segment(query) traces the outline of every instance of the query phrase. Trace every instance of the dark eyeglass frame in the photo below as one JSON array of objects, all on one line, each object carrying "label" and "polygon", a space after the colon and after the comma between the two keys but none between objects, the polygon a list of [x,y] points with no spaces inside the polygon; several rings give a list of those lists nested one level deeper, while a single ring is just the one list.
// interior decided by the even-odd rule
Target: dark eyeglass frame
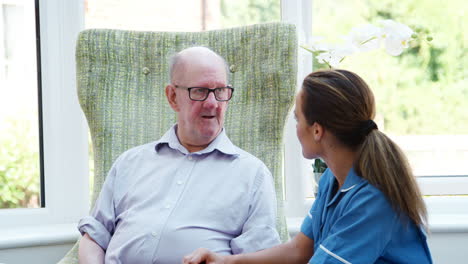
[{"label": "dark eyeglass frame", "polygon": [[[219,87],[212,89],[204,87],[187,87],[176,85],[174,85],[174,87],[188,90],[189,96],[190,99],[194,101],[205,101],[208,97],[212,91],[216,100],[222,102],[229,101],[232,97],[234,90],[234,89],[232,86],[228,85],[225,87]],[[193,90],[194,89],[204,89],[208,91],[206,94],[205,98],[201,99],[193,99],[191,95],[191,90]],[[231,90],[230,96],[229,98],[224,100],[217,97],[217,93],[214,91],[218,91],[222,89],[226,89],[226,88]]]}]

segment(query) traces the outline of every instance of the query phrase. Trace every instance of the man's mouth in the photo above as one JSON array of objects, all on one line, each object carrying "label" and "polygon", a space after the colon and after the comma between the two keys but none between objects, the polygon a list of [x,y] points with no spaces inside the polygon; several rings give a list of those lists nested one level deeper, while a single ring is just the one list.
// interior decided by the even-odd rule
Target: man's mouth
[{"label": "man's mouth", "polygon": [[216,117],[213,115],[203,115],[202,118],[207,119],[212,119]]}]

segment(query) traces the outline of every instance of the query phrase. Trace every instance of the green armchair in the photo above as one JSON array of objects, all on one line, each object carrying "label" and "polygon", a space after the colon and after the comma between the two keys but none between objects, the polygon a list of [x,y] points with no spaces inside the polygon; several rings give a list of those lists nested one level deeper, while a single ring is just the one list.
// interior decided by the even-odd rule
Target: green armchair
[{"label": "green armchair", "polygon": [[[279,23],[270,23],[227,29],[202,32],[145,32],[97,29],[85,30],[79,34],[76,51],[78,96],[89,125],[93,144],[95,168],[94,187],[92,198],[93,203],[98,195],[107,173],[115,159],[125,150],[160,138],[175,122],[175,115],[165,99],[164,86],[169,83],[168,66],[169,57],[182,49],[192,46],[206,46],[223,56],[230,66],[230,84],[237,88],[226,113],[225,126],[228,136],[236,145],[263,160],[272,173],[277,191],[278,209],[277,229],[283,241],[288,240],[288,235],[283,206],[283,179],[282,175],[283,145],[282,138],[287,115],[292,105],[296,86],[297,64],[297,39],[294,25]],[[78,242],[59,263],[78,263],[77,254]]]}]

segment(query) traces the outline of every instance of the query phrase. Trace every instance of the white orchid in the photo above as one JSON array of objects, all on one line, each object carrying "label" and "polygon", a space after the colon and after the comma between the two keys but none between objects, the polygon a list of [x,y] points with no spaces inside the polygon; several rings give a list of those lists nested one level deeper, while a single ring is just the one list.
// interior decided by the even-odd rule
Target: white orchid
[{"label": "white orchid", "polygon": [[368,24],[353,28],[350,33],[347,37],[359,51],[369,51],[374,50],[380,48],[380,43],[381,39],[380,38],[382,34],[380,28],[371,24]]},{"label": "white orchid", "polygon": [[409,43],[414,33],[412,29],[405,25],[392,20],[381,20],[382,27],[378,27],[371,24],[367,24],[353,28],[349,34],[343,37],[345,43],[337,45],[330,45],[323,42],[323,37],[314,37],[310,44],[301,46],[303,48],[316,55],[316,59],[321,63],[325,63],[330,67],[336,68],[345,57],[357,52],[365,52],[381,48],[381,43],[383,42],[387,53],[394,56],[400,55],[404,49],[409,47]]},{"label": "white orchid", "polygon": [[308,44],[300,46],[303,48],[309,51],[310,52],[322,52],[327,51],[330,49],[329,45],[323,42],[324,41],[324,37],[318,36],[314,36]]},{"label": "white orchid", "polygon": [[328,64],[329,66],[334,68],[338,67],[341,62],[345,57],[350,55],[354,53],[356,50],[354,46],[350,43],[349,42],[347,43],[330,47],[327,51],[321,53],[316,57],[319,62]]},{"label": "white orchid", "polygon": [[407,26],[403,24],[396,22],[392,20],[384,20],[380,22],[383,26],[382,33],[382,38],[384,39],[385,47],[387,53],[393,56],[397,56],[401,54],[405,48],[409,47],[409,42],[415,32]]}]

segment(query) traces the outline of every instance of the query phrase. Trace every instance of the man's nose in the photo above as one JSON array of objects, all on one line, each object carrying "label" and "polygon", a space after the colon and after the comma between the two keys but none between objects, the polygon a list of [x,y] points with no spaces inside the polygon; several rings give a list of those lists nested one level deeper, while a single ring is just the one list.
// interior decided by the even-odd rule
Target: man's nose
[{"label": "man's nose", "polygon": [[218,105],[218,102],[215,97],[214,92],[210,92],[208,95],[208,96],[204,102],[204,105],[205,107],[214,108]]}]

